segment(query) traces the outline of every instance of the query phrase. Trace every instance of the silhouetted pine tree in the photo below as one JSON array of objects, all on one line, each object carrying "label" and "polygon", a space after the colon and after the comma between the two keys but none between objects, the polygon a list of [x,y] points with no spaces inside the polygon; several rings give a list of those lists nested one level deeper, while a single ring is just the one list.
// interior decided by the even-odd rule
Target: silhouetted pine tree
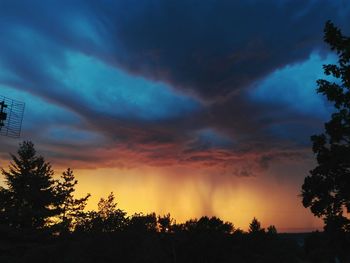
[{"label": "silhouetted pine tree", "polygon": [[258,233],[263,233],[265,232],[264,228],[261,228],[261,223],[254,217],[251,223],[250,223],[248,232],[253,234]]},{"label": "silhouetted pine tree", "polygon": [[61,174],[61,181],[58,182],[57,189],[57,194],[60,199],[59,210],[60,208],[61,213],[59,216],[60,221],[59,226],[61,232],[68,232],[74,230],[76,223],[80,218],[85,216],[84,210],[86,206],[90,194],[88,194],[84,197],[78,199],[74,198],[75,187],[78,182],[75,178],[73,171],[69,168]]},{"label": "silhouetted pine tree", "polygon": [[59,200],[57,197],[55,189],[56,185],[52,177],[54,173],[49,163],[45,161],[43,157],[37,155],[33,143],[28,141],[21,143],[16,156],[11,154],[12,160],[8,170],[0,169],[5,178],[5,183],[7,187],[0,190],[2,195],[1,202],[2,217],[4,222],[12,227],[19,228],[39,229],[44,227],[50,222],[50,218],[59,214],[58,204]]}]

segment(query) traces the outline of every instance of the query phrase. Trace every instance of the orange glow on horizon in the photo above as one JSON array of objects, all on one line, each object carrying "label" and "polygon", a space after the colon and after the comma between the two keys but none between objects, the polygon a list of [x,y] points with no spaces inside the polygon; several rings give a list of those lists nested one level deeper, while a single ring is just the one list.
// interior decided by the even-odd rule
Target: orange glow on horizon
[{"label": "orange glow on horizon", "polygon": [[217,216],[226,221],[232,222],[236,228],[247,230],[253,217],[258,218],[264,227],[275,225],[280,232],[292,232],[309,231],[322,228],[322,221],[316,218],[306,209],[302,205],[297,190],[270,180],[266,182],[265,176],[249,178],[226,177],[220,178],[215,183],[215,177],[207,174],[194,174],[190,172],[178,175],[179,170],[159,167],[144,167],[131,169],[121,169],[111,168],[91,170],[76,170],[75,174],[79,182],[77,189],[77,196],[92,193],[87,209],[96,209],[98,200],[113,191],[116,197],[118,207],[126,211],[129,215],[140,212],[146,213],[155,212],[160,215],[169,213],[179,224],[191,218],[197,218],[204,215],[211,216]]},{"label": "orange glow on horizon", "polygon": [[[190,167],[171,166],[163,167],[140,166],[135,168],[109,168],[87,169],[73,169],[78,182],[76,189],[76,196],[80,197],[88,193],[92,194],[88,203],[87,210],[97,209],[97,203],[101,197],[106,197],[110,192],[114,192],[118,206],[130,215],[137,213],[149,213],[154,212],[160,215],[170,213],[178,224],[192,218],[198,218],[205,215],[210,216],[217,216],[223,220],[232,222],[236,228],[247,230],[251,221],[255,216],[265,228],[274,224],[279,232],[298,232],[318,230],[322,230],[323,225],[322,220],[315,218],[309,210],[304,208],[299,197],[303,176],[296,180],[290,176],[276,176],[282,166],[286,171],[286,164],[281,164],[270,168],[266,172],[254,177],[239,177],[231,175],[216,173],[214,168],[194,169]],[[62,173],[63,169],[55,169],[56,178]],[[298,174],[303,175],[305,167],[298,171],[292,170]],[[0,185],[3,185],[3,179],[1,179]],[[7,170],[7,165],[3,167]]]}]

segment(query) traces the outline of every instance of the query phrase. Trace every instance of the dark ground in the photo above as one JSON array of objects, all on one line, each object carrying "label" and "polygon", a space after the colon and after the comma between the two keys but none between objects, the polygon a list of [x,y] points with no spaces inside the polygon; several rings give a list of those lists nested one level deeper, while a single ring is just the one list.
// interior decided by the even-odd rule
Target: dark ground
[{"label": "dark ground", "polygon": [[[270,235],[266,233],[247,233],[237,232],[230,234],[200,231],[178,231],[174,233],[164,233],[148,231],[136,231],[128,230],[119,232],[101,233],[78,233],[57,237],[43,233],[16,231],[7,232],[2,228],[0,240],[0,262],[4,263],[29,262],[72,262],[76,263],[103,262],[172,262],[176,263],[185,262],[245,262],[250,263],[267,262],[271,263],[296,262],[334,262],[334,249],[323,233],[278,234]],[[350,262],[347,252],[350,243],[346,243],[337,253],[340,262]],[[346,242],[350,241],[348,236]]]}]

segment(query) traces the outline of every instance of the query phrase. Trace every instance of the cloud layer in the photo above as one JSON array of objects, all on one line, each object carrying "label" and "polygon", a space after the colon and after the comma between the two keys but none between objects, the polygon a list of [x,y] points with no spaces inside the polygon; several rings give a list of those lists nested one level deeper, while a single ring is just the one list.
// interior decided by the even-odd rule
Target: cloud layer
[{"label": "cloud layer", "polygon": [[[333,109],[314,92],[316,79],[322,77],[321,65],[336,60],[322,42],[323,26],[326,20],[330,19],[349,33],[350,5],[345,1],[282,1],[108,1],[12,1],[0,2],[0,94],[25,101],[27,105],[23,127],[23,137],[34,141],[57,163],[64,166],[74,160],[76,167],[134,167],[140,164],[154,166],[212,167],[219,173],[240,176],[252,176],[269,167],[270,163],[282,160],[301,161],[308,155],[305,149],[309,147],[309,136],[319,131]],[[15,142],[1,138],[3,153],[12,149]]]}]

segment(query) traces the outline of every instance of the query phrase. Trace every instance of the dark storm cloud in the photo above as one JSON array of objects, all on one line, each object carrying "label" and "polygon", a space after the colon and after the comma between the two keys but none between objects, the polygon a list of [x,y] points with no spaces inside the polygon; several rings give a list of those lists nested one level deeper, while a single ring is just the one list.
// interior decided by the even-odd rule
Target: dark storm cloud
[{"label": "dark storm cloud", "polygon": [[[307,58],[311,51],[322,46],[322,29],[326,20],[331,19],[342,25],[346,25],[346,17],[340,15],[342,10],[350,7],[345,1],[223,1],[195,1],[190,1],[27,1],[5,1],[1,2],[2,28],[12,27],[18,25],[30,27],[51,41],[44,48],[53,56],[51,61],[58,63],[62,56],[58,49],[70,48],[102,58],[111,63],[116,63],[133,72],[159,80],[169,81],[174,87],[192,91],[207,99],[230,93],[249,84],[284,65]],[[22,50],[19,42],[15,51]],[[18,60],[10,58],[15,64]]]},{"label": "dark storm cloud", "polygon": [[170,82],[174,87],[196,92],[201,97],[210,100],[226,95],[245,87],[279,67],[307,58],[311,51],[322,47],[322,29],[326,20],[331,19],[341,24],[347,24],[344,18],[339,15],[344,6],[350,6],[344,1],[309,1],[297,0],[295,1],[142,1],[129,1],[125,4],[116,4],[115,9],[107,5],[95,5],[103,21],[111,31],[112,40],[115,44],[114,57],[128,70],[154,78]]},{"label": "dark storm cloud", "polygon": [[[50,137],[39,138],[42,134],[31,131],[30,135],[53,148],[61,151],[56,157],[91,162],[91,159],[113,165],[111,152],[118,156],[125,154],[124,160],[132,159],[156,165],[187,164],[230,167],[235,166],[233,173],[242,176],[252,175],[254,169],[266,169],[269,163],[280,158],[288,159],[307,144],[309,134],[321,126],[321,120],[280,104],[259,102],[251,99],[248,91],[271,73],[288,65],[306,60],[314,50],[325,50],[322,40],[322,32],[325,21],[331,19],[345,30],[349,29],[349,3],[345,1],[208,1],[38,1],[11,1],[0,2],[0,68],[9,72],[0,76],[0,84],[32,94],[77,114],[81,120],[65,125],[78,130],[87,130],[101,135],[104,139],[92,140],[90,145],[76,143],[71,141],[60,148],[56,140],[76,131],[56,133]],[[98,88],[75,84],[75,79],[64,80],[72,69],[68,54],[79,54],[93,59],[89,68],[81,71],[86,79],[92,82],[93,72],[101,72],[101,79],[109,79],[102,73],[111,68],[125,71],[135,77],[142,76],[151,82],[160,81],[170,86],[170,91],[158,97],[160,86],[149,88],[151,96],[137,97],[142,89],[134,90],[135,82],[125,82],[124,90],[115,88],[115,92],[129,99],[138,112],[133,117],[129,112],[118,114],[109,108],[103,111],[99,105],[92,107]],[[111,78],[101,86],[98,95],[105,92],[108,100],[113,96],[113,89],[107,93],[107,87],[115,84],[115,79]],[[139,111],[151,112],[151,107],[155,111],[147,118]],[[245,164],[243,158],[255,162]],[[283,83],[275,88],[283,89]],[[148,102],[153,97],[154,105]],[[104,63],[102,70],[98,63]],[[112,151],[119,148],[118,154]],[[77,147],[69,150],[70,145]]]}]

